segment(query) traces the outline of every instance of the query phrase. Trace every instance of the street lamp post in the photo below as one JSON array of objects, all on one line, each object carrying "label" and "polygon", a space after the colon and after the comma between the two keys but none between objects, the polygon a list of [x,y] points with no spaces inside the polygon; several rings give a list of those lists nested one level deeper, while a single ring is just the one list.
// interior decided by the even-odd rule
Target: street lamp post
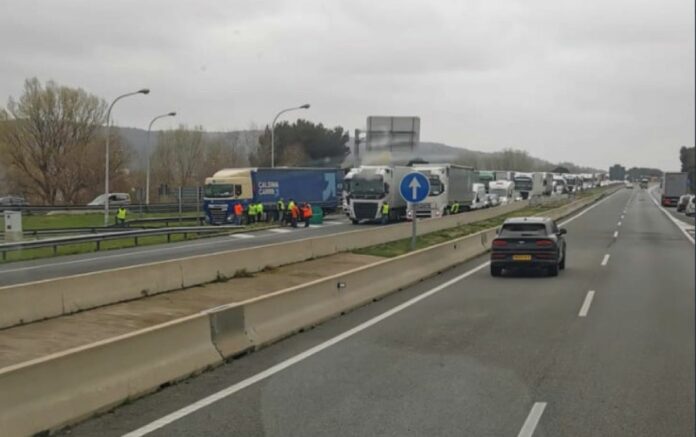
[{"label": "street lamp post", "polygon": [[152,126],[155,121],[162,118],[168,117],[172,117],[176,116],[176,112],[170,112],[165,114],[159,115],[153,118],[149,124],[147,134],[146,155],[147,153],[146,162],[146,197],[145,201],[146,205],[150,205],[150,158],[151,154],[150,139],[150,135]]},{"label": "street lamp post", "polygon": [[286,112],[302,109],[309,109],[311,104],[305,104],[298,107],[294,107],[282,110],[275,117],[272,123],[271,130],[271,167],[273,168],[275,163],[274,154],[274,132],[275,124],[280,115]]},{"label": "street lamp post", "polygon": [[147,95],[151,91],[148,89],[142,89],[135,92],[124,94],[113,100],[108,109],[106,123],[107,123],[106,140],[105,167],[105,188],[104,211],[104,226],[108,226],[109,208],[109,152],[110,130],[110,116],[112,109],[116,102],[123,98],[139,94]]}]

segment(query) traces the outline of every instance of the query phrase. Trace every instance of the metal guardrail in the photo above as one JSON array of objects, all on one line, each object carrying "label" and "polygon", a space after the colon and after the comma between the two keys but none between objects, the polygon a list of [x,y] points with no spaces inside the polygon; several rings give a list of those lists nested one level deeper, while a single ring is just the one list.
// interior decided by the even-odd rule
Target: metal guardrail
[{"label": "metal guardrail", "polygon": [[244,226],[232,225],[226,225],[224,226],[198,226],[150,229],[146,229],[127,231],[121,230],[100,234],[80,236],[73,236],[50,239],[17,242],[0,244],[0,252],[3,261],[7,259],[8,252],[30,249],[45,248],[49,247],[53,248],[54,255],[57,255],[58,247],[62,246],[94,242],[96,251],[100,251],[102,242],[110,240],[133,238],[135,247],[139,245],[139,238],[153,236],[167,235],[167,242],[171,242],[171,235],[182,234],[186,240],[189,234],[209,234],[224,233],[229,230],[242,229]]},{"label": "metal guardrail", "polygon": [[[20,211],[30,213],[42,213],[64,211],[86,211],[103,212],[104,206],[73,205],[28,205],[22,206],[4,205],[0,205],[0,211],[8,210],[11,211]],[[132,213],[140,212],[147,213],[170,213],[179,211],[179,203],[173,203],[171,204],[152,204],[148,205],[142,204],[135,204],[125,205],[125,208]],[[181,212],[190,212],[202,210],[202,203],[199,205],[195,203],[185,203],[181,205]],[[119,205],[111,205],[110,209],[114,211],[118,209]]]}]

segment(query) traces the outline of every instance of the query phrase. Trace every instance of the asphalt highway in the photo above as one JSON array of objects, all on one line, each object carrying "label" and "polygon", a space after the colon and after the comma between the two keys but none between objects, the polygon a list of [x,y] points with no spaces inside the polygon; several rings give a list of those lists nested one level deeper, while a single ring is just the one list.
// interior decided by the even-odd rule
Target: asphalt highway
[{"label": "asphalt highway", "polygon": [[567,269],[554,278],[534,273],[490,277],[485,255],[307,331],[87,421],[69,430],[70,436],[316,436],[576,436],[683,436],[694,435],[694,245],[654,203],[646,190],[622,190],[563,224],[568,230]]},{"label": "asphalt highway", "polygon": [[327,235],[354,230],[373,225],[363,225],[357,227],[341,216],[336,216],[320,225],[312,225],[308,228],[299,227],[295,229],[288,227],[228,235],[230,236],[207,238],[160,245],[146,246],[117,250],[96,252],[19,262],[8,263],[0,265],[0,286],[23,283],[103,270],[205,254],[228,250],[246,248],[317,236]]}]

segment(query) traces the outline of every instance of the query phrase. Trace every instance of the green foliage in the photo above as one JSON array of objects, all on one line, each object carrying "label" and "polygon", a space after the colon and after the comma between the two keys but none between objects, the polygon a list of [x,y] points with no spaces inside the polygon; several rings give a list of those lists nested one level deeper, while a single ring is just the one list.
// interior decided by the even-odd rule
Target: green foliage
[{"label": "green foliage", "polygon": [[609,168],[609,178],[612,180],[624,180],[626,175],[626,168],[624,167],[619,164],[615,164],[615,165]]},{"label": "green foliage", "polygon": [[[294,123],[283,122],[275,124],[275,164],[280,166],[284,165],[297,166],[301,165],[322,166],[331,166],[338,165],[349,154],[349,149],[346,145],[350,136],[342,127],[326,128],[321,123],[315,124],[306,120],[299,119]],[[259,144],[257,149],[250,153],[249,160],[252,166],[271,166],[271,128],[267,126],[263,134],[259,138]]]},{"label": "green foliage", "polygon": [[654,168],[636,167],[631,167],[627,172],[628,179],[632,181],[636,181],[644,177],[656,177],[660,178],[663,174],[662,170]]}]

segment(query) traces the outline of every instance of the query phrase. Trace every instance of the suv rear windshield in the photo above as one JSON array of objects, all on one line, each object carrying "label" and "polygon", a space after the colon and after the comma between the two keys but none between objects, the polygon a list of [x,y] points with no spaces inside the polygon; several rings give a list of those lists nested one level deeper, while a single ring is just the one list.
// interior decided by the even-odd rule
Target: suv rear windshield
[{"label": "suv rear windshield", "polygon": [[504,237],[507,236],[517,237],[518,236],[546,236],[547,234],[546,225],[542,223],[512,223],[508,224],[504,224],[501,231],[500,236]]}]

